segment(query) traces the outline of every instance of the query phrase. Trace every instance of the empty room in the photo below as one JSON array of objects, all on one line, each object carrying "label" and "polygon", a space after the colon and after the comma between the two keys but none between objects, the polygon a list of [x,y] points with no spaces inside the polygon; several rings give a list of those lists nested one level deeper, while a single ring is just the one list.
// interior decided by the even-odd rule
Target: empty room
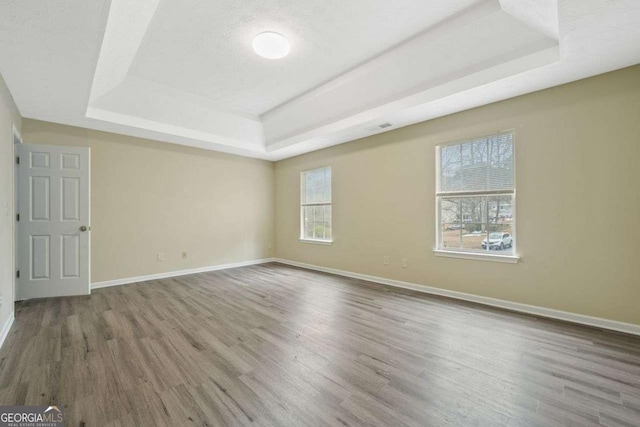
[{"label": "empty room", "polygon": [[180,2],[165,0],[0,0],[0,427],[258,426],[640,426],[640,0],[276,0]]}]

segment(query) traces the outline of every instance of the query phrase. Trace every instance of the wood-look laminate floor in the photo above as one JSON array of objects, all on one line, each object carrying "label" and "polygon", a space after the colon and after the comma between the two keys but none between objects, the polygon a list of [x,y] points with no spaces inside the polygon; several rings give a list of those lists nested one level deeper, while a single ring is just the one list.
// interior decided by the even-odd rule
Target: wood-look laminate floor
[{"label": "wood-look laminate floor", "polygon": [[16,321],[0,353],[0,405],[64,405],[69,426],[177,426],[268,425],[501,426],[573,425],[640,426],[640,338],[512,313],[463,302],[275,264],[267,264],[96,290],[91,296],[27,301],[17,305]]}]

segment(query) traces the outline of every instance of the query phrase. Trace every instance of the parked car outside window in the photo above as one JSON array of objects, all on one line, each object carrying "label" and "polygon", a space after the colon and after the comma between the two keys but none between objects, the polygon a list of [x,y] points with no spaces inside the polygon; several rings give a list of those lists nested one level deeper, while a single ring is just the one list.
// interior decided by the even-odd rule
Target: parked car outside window
[{"label": "parked car outside window", "polygon": [[513,239],[510,233],[497,232],[489,233],[488,239],[484,239],[482,242],[482,248],[491,250],[492,249],[498,250],[502,250],[506,248],[511,248],[513,245]]}]

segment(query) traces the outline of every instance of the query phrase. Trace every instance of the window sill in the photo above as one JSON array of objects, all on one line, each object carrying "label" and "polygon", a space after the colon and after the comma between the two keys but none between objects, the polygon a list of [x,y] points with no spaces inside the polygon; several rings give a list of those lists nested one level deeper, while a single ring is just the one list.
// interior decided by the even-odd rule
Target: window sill
[{"label": "window sill", "polygon": [[516,255],[505,255],[489,254],[469,252],[450,251],[446,250],[440,250],[434,249],[433,251],[436,256],[454,258],[475,260],[496,262],[507,263],[518,263],[520,257]]},{"label": "window sill", "polygon": [[320,245],[331,245],[333,244],[333,240],[322,240],[310,239],[306,239],[300,238],[299,241],[303,243],[317,244]]}]

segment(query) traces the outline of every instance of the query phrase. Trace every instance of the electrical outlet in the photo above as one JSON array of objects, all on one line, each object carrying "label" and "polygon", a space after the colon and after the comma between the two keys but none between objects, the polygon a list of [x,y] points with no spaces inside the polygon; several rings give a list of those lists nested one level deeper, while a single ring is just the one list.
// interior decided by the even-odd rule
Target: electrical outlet
[{"label": "electrical outlet", "polygon": [[160,262],[165,261],[165,257],[164,253],[159,253],[158,252],[157,257],[158,262]]},{"label": "electrical outlet", "polygon": [[408,266],[408,260],[405,258],[403,258],[401,262],[402,269],[403,268],[407,268]]},{"label": "electrical outlet", "polygon": [[389,265],[389,258],[388,256],[384,256],[383,260],[383,264],[385,265]]},{"label": "electrical outlet", "polygon": [[182,251],[182,258],[185,259],[189,256],[188,255],[187,251]]}]

